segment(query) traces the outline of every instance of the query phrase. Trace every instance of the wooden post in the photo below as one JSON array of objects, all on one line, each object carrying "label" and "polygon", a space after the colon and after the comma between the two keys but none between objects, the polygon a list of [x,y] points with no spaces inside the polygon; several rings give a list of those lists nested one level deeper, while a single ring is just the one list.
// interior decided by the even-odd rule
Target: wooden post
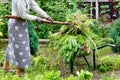
[{"label": "wooden post", "polygon": [[93,11],[93,0],[91,0],[91,4],[90,13],[91,20],[93,15],[93,13],[92,15]]},{"label": "wooden post", "polygon": [[96,0],[96,20],[100,19],[99,18],[99,0]]}]

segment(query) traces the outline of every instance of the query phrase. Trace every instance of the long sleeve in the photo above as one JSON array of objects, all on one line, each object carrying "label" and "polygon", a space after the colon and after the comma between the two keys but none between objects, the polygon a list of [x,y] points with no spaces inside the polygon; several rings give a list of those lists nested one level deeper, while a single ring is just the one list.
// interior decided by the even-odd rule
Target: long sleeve
[{"label": "long sleeve", "polygon": [[31,9],[40,15],[45,18],[49,17],[48,16],[38,5],[35,1],[36,0],[31,0]]},{"label": "long sleeve", "polygon": [[17,0],[17,4],[16,2],[17,6],[18,14],[21,18],[29,20],[36,20],[37,18],[37,16],[31,15],[27,13],[26,4],[24,1],[25,0]]}]

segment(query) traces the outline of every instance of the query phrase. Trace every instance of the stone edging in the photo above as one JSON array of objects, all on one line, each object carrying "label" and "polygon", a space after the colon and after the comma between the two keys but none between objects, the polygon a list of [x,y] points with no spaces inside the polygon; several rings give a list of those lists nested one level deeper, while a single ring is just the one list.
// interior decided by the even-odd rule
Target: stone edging
[{"label": "stone edging", "polygon": [[[39,43],[42,44],[46,44],[51,40],[47,39],[39,39]],[[1,37],[0,42],[0,43],[3,42],[4,43],[8,43],[8,39],[2,39]]]}]

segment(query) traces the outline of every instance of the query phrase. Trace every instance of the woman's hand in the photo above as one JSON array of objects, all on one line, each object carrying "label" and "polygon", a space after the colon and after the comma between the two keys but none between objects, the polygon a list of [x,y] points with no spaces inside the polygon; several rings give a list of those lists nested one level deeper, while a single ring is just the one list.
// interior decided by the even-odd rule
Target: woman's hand
[{"label": "woman's hand", "polygon": [[54,23],[52,18],[50,16],[46,18],[47,20],[51,21],[51,25],[52,24]]},{"label": "woman's hand", "polygon": [[[45,18],[45,19],[51,22],[52,25],[54,23],[51,17],[49,17]],[[35,21],[39,23],[42,23],[44,20],[44,18],[42,22],[42,19],[41,18],[37,18]]]},{"label": "woman's hand", "polygon": [[42,19],[41,18],[37,18],[35,21],[39,23],[42,23]]}]

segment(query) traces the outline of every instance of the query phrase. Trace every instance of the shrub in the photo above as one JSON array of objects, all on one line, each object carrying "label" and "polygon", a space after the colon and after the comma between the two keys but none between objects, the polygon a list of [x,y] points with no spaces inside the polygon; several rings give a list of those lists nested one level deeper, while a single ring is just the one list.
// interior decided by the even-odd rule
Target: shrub
[{"label": "shrub", "polygon": [[81,70],[80,74],[79,72],[77,72],[77,76],[70,75],[69,77],[64,80],[92,80],[93,74],[92,73],[87,71]]},{"label": "shrub", "polygon": [[[6,4],[0,3],[0,17],[4,17],[6,15],[10,14],[11,8],[11,2],[8,3],[10,4]],[[1,19],[0,22],[0,32],[4,33],[3,34],[3,37],[6,37],[4,38],[8,37],[8,28],[7,24],[8,20],[4,18],[0,18]],[[2,22],[2,26],[1,24]]]},{"label": "shrub", "polygon": [[113,45],[114,43],[117,47],[118,48],[113,48],[113,51],[118,52],[120,51],[120,19],[117,19],[116,21],[112,23],[109,33],[109,37],[110,37],[114,40]]},{"label": "shrub", "polygon": [[99,61],[98,68],[99,70],[103,72],[112,70],[116,70],[120,68],[120,56],[118,55],[106,55],[108,56],[103,56],[97,61]]},{"label": "shrub", "polygon": [[39,45],[39,38],[34,29],[34,24],[33,26],[32,22],[29,22],[28,28],[29,30],[30,44],[30,50],[31,54],[35,56],[37,51],[38,51]]},{"label": "shrub", "polygon": [[111,74],[103,74],[101,78],[101,80],[119,80],[119,79],[115,77],[115,74],[109,75]]},{"label": "shrub", "polygon": [[62,80],[62,78],[60,76],[61,72],[60,71],[56,71],[52,70],[53,71],[45,71],[43,75],[40,76],[41,80]]},{"label": "shrub", "polygon": [[[65,21],[66,12],[68,9],[67,5],[65,4],[67,3],[65,3],[60,0],[55,0],[57,1],[52,0],[48,1],[44,0],[42,1],[37,1],[39,5],[48,15],[52,17],[53,20],[60,21]],[[46,38],[44,39],[48,38],[49,34],[49,32],[53,32],[53,33],[58,31],[61,26],[61,25],[56,24],[52,25],[46,24],[42,24],[36,23],[38,28],[36,29],[38,30],[36,30],[39,37],[40,38]]]}]

